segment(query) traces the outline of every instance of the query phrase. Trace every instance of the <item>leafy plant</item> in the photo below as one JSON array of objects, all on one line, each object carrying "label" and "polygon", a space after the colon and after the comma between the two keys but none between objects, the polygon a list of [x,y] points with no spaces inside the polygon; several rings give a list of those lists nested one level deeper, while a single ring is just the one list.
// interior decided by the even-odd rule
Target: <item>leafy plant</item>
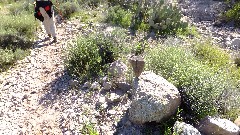
[{"label": "leafy plant", "polygon": [[225,15],[229,21],[234,21],[238,27],[239,25],[240,27],[240,22],[239,24],[240,20],[240,2],[237,2],[232,6],[233,7],[229,9],[225,14]]},{"label": "leafy plant", "polygon": [[[234,96],[231,94],[235,93],[235,94],[239,93],[234,83],[235,80],[231,79],[231,77],[225,70],[210,66],[202,62],[194,56],[191,51],[184,49],[180,47],[169,46],[165,47],[159,46],[150,52],[146,53],[148,55],[144,58],[147,61],[146,68],[160,74],[171,82],[180,90],[182,94],[186,95],[185,98],[186,103],[190,107],[188,111],[192,110],[192,111],[198,120],[208,115],[214,115],[218,114],[221,109],[227,107],[225,103],[228,102],[222,99]],[[239,97],[234,99],[234,102],[239,102]],[[235,104],[231,107],[239,106]],[[232,91],[226,93],[227,91]]]},{"label": "leafy plant", "polygon": [[0,23],[0,30],[1,28],[0,34],[12,34],[14,35],[23,37],[29,39],[29,40],[33,38],[34,36],[35,29],[38,24],[33,19],[31,14],[21,14],[17,16],[10,15],[6,15],[2,16],[2,21]]},{"label": "leafy plant", "polygon": [[62,3],[60,6],[61,12],[63,17],[68,19],[72,16],[71,15],[79,11],[79,5],[74,2],[64,2],[66,3]]},{"label": "leafy plant", "polygon": [[230,56],[230,55],[216,46],[211,44],[210,41],[204,42],[199,42],[195,41],[192,46],[194,54],[195,54],[197,58],[201,59],[201,61],[206,62],[204,63],[208,64],[212,66],[223,67],[229,66],[231,61]]},{"label": "leafy plant", "polygon": [[84,126],[82,130],[83,134],[86,135],[99,135],[99,134],[94,128],[92,124],[84,124]]},{"label": "leafy plant", "polygon": [[126,10],[122,8],[119,6],[113,6],[115,7],[111,7],[108,12],[107,16],[106,21],[112,23],[112,24],[116,24],[121,26],[125,28],[128,28],[130,26],[132,17],[132,12],[131,14],[130,10]]},{"label": "leafy plant", "polygon": [[12,50],[6,49],[1,49],[0,47],[0,72],[2,72],[6,70],[11,66],[18,60],[20,60],[27,56],[27,54],[28,56],[30,52],[27,50],[16,49],[14,52]]},{"label": "leafy plant", "polygon": [[106,73],[107,68],[109,64],[110,63],[117,59],[121,48],[116,44],[115,43],[109,35],[99,34],[92,34],[85,37],[79,37],[75,45],[70,48],[69,51],[66,63],[66,65],[71,74],[80,78],[80,80],[85,81],[83,80],[87,78],[90,79],[94,79],[94,77],[98,77],[98,76],[103,74]]}]

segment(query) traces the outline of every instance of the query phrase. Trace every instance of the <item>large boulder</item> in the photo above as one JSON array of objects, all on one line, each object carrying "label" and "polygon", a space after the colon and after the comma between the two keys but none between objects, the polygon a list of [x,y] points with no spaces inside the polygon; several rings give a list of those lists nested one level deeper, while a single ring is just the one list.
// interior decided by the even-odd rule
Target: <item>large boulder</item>
[{"label": "large boulder", "polygon": [[177,122],[175,123],[173,128],[174,132],[174,134],[179,135],[201,135],[201,133],[195,128],[191,125],[184,122],[175,121]]},{"label": "large boulder", "polygon": [[239,127],[232,122],[226,119],[216,118],[208,116],[207,117],[200,121],[199,128],[198,126],[199,131],[206,135],[239,135],[240,133],[240,131]]},{"label": "large boulder", "polygon": [[132,122],[138,124],[142,124],[146,122],[150,122],[154,121],[159,122],[165,119],[166,119],[172,115],[176,112],[181,102],[181,99],[180,94],[176,87],[165,79],[159,76],[154,73],[147,71],[148,72],[144,72],[138,77],[140,78],[135,78],[134,82],[133,83],[133,99],[131,105],[129,109],[129,117]]},{"label": "large boulder", "polygon": [[231,43],[231,48],[237,50],[239,50],[240,48],[240,38],[234,38]]}]

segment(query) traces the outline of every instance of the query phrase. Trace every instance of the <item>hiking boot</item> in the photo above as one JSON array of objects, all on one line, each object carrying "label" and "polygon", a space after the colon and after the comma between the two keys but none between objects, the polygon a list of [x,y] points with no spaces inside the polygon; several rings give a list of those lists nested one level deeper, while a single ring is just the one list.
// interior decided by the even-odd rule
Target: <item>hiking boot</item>
[{"label": "hiking boot", "polygon": [[51,42],[56,43],[57,42],[57,38],[55,37],[53,37],[53,41]]}]

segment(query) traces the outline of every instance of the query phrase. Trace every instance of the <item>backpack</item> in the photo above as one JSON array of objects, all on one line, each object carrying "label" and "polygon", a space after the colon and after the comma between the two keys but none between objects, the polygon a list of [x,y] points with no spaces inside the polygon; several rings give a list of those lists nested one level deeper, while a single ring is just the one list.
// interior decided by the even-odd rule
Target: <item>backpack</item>
[{"label": "backpack", "polygon": [[34,14],[35,18],[43,22],[44,20],[44,18],[40,12],[39,8],[41,7],[45,9],[45,10],[51,19],[52,15],[52,8],[51,10],[53,3],[49,0],[47,1],[36,1],[35,10]]}]

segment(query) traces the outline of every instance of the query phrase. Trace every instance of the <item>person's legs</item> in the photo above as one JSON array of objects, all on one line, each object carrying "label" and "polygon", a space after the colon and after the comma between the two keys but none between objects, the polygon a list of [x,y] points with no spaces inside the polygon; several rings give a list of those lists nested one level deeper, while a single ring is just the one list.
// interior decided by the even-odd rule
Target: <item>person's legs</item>
[{"label": "person's legs", "polygon": [[56,28],[54,20],[54,15],[53,8],[51,8],[52,10],[52,17],[50,18],[46,11],[42,8],[40,7],[39,9],[44,18],[43,24],[46,32],[49,36],[49,38],[52,34],[53,38],[53,42],[57,42],[56,35]]},{"label": "person's legs", "polygon": [[42,23],[46,32],[50,38],[51,36],[50,23],[50,18],[46,12],[41,6],[39,9],[44,18],[44,21]]},{"label": "person's legs", "polygon": [[54,39],[53,43],[54,42],[56,42],[57,41],[56,36],[56,28],[54,20],[54,15],[49,19],[49,23],[50,27],[49,25],[51,33]]},{"label": "person's legs", "polygon": [[49,20],[43,19],[45,20],[41,23],[44,25],[44,28],[49,37],[51,37],[51,32],[49,22]]}]

